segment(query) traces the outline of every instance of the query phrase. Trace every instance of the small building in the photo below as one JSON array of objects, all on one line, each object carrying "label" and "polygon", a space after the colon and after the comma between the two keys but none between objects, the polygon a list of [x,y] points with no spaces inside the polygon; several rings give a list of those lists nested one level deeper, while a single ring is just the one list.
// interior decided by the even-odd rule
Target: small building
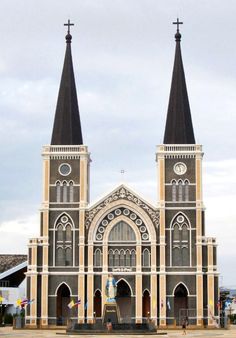
[{"label": "small building", "polygon": [[27,255],[20,255],[14,254],[10,255],[6,254],[0,254],[0,295],[3,299],[1,303],[2,303],[3,311],[2,310],[3,315],[7,313],[11,313],[12,314],[16,313],[16,303],[17,299],[21,298],[21,299],[26,297],[26,281],[25,274],[27,270]]}]

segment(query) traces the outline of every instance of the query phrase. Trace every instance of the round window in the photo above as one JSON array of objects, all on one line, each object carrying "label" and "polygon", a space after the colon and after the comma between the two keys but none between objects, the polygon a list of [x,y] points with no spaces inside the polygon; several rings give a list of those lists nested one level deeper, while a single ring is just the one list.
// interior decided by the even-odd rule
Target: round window
[{"label": "round window", "polygon": [[68,164],[64,163],[60,165],[59,168],[59,173],[64,176],[66,176],[70,174],[71,172],[71,166]]}]

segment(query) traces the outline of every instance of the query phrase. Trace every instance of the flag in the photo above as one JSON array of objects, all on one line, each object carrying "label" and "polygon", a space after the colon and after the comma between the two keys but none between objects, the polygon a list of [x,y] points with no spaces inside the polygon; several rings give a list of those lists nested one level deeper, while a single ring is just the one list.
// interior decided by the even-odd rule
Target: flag
[{"label": "flag", "polygon": [[170,311],[171,309],[171,307],[169,299],[167,301],[167,306]]},{"label": "flag", "polygon": [[209,302],[210,307],[211,306],[213,306],[213,301],[211,299]]},{"label": "flag", "polygon": [[17,307],[21,306],[22,299],[21,301],[21,299],[17,299],[16,303]]},{"label": "flag", "polygon": [[75,306],[75,303],[73,299],[67,306],[71,309]]},{"label": "flag", "polygon": [[4,299],[1,295],[0,298],[0,302],[3,302]]}]

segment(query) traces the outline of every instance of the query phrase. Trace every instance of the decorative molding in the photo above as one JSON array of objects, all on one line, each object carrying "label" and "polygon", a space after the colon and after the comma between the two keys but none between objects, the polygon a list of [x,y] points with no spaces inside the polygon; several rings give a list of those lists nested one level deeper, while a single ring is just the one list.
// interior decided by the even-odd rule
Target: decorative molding
[{"label": "decorative molding", "polygon": [[159,214],[159,210],[155,210],[145,203],[139,198],[130,192],[126,188],[122,187],[116,191],[110,196],[103,201],[94,208],[86,212],[86,227],[88,228],[96,215],[99,211],[111,203],[120,199],[122,199],[127,200],[132,202],[143,209],[149,216],[158,229],[160,216]]}]

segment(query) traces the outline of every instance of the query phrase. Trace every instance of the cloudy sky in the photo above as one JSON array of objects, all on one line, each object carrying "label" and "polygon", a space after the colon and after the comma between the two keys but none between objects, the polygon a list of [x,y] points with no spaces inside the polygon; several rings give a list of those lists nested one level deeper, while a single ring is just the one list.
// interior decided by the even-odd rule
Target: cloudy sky
[{"label": "cloudy sky", "polygon": [[[236,136],[236,46],[235,42],[236,22],[236,4],[234,0],[221,1],[165,0],[88,0],[62,1],[0,0],[0,26],[1,38],[0,61],[0,150],[1,163],[0,218],[1,253],[26,253],[27,238],[39,234],[38,210],[41,202],[42,180],[42,167],[41,154],[42,146],[50,142],[54,114],[65,49],[65,28],[63,24],[69,17],[75,24],[72,30],[73,39],[72,49],[84,139],[91,152],[91,200],[96,199],[124,180],[135,190],[147,199],[156,203],[156,177],[155,147],[162,142],[170,87],[175,45],[174,38],[175,28],[172,23],[178,15],[184,24],[181,28],[183,58],[194,127],[197,142],[204,145],[204,200],[206,207],[207,235],[217,237],[219,245],[218,250],[219,269],[222,274],[220,280],[223,285],[236,285],[235,263],[236,259],[235,239],[236,235]],[[123,179],[120,174],[121,169],[126,171]]]}]

